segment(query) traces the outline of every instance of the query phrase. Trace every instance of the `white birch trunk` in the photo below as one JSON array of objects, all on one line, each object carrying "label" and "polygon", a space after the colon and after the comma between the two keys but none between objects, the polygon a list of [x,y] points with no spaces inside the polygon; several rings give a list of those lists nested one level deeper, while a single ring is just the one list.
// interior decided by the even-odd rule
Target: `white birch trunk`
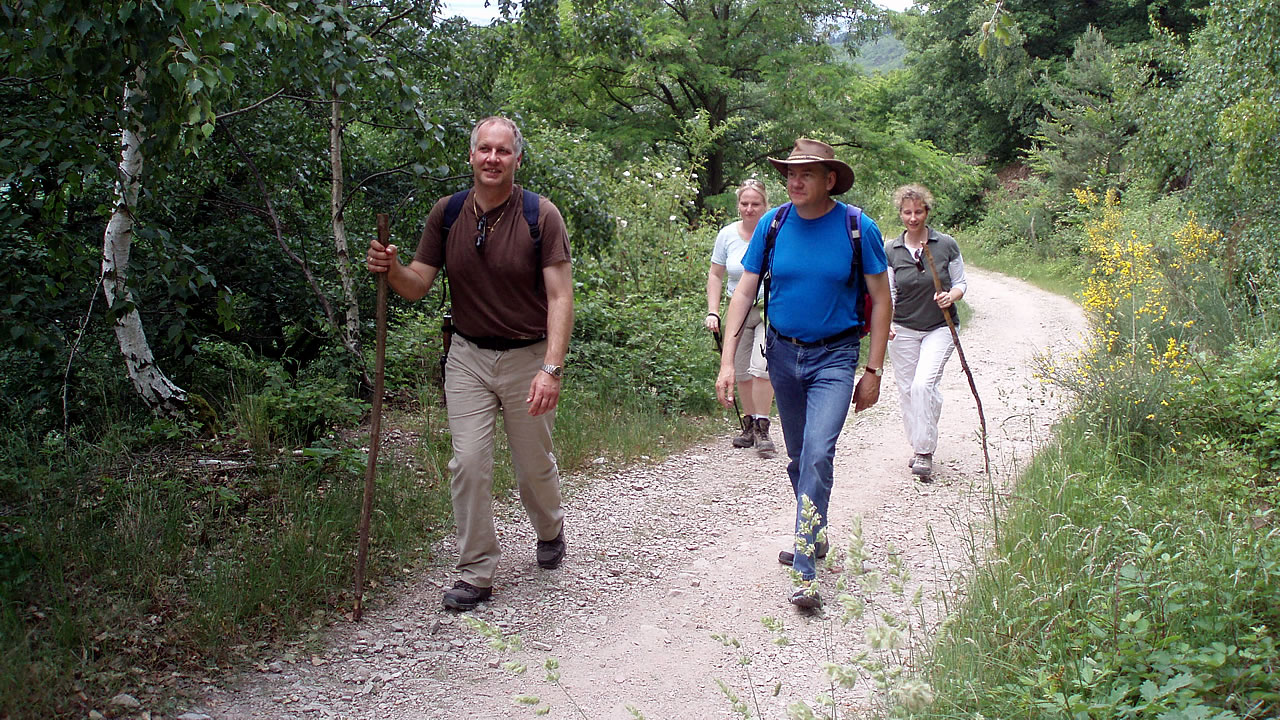
[{"label": "white birch trunk", "polygon": [[359,359],[359,308],[353,280],[350,253],[342,206],[344,191],[342,152],[342,107],[337,91],[337,80],[330,85],[332,94],[330,140],[331,164],[331,216],[337,266],[346,309],[344,325],[341,329],[342,343]]},{"label": "white birch trunk", "polygon": [[[131,382],[147,406],[155,413],[175,417],[180,415],[187,397],[185,391],[170,381],[157,365],[147,340],[140,314],[134,304],[134,297],[126,282],[134,225],[134,213],[141,185],[140,175],[144,160],[140,145],[143,128],[131,118],[121,130],[121,159],[115,189],[115,202],[104,234],[101,276],[104,295],[111,309],[127,303],[128,309],[116,315],[114,330]],[[144,73],[139,67],[133,83],[125,84],[124,99],[127,115],[132,116],[129,105],[139,95]]]}]

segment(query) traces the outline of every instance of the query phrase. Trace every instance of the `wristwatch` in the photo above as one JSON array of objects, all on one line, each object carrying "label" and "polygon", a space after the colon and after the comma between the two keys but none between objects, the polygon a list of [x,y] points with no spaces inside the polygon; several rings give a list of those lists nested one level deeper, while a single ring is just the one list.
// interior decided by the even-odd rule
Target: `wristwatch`
[{"label": "wristwatch", "polygon": [[541,366],[541,370],[558,379],[562,378],[563,370],[562,366],[548,364],[544,364]]},{"label": "wristwatch", "polygon": [[873,368],[868,365],[865,369],[865,373],[873,375],[878,377],[882,377],[884,373],[884,368]]}]

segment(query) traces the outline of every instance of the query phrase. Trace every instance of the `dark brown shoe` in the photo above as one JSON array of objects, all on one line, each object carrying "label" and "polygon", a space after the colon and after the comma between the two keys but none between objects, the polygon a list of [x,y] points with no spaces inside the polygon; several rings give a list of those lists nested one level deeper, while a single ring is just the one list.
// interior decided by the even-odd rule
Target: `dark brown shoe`
[{"label": "dark brown shoe", "polygon": [[537,563],[543,569],[555,569],[561,564],[566,552],[566,546],[563,531],[550,541],[538,541],[536,552]]},{"label": "dark brown shoe", "polygon": [[448,609],[463,611],[469,611],[475,609],[479,603],[489,600],[492,595],[492,588],[475,586],[465,581],[458,580],[452,588],[444,592],[443,599],[443,606]]},{"label": "dark brown shoe", "polygon": [[734,447],[743,448],[748,448],[753,446],[755,442],[755,424],[752,418],[749,416],[743,419],[743,432],[731,441]]},{"label": "dark brown shoe", "polygon": [[776,456],[776,446],[769,433],[770,421],[768,418],[763,417],[755,419],[754,426],[755,446],[760,457],[768,459]]},{"label": "dark brown shoe", "polygon": [[810,588],[807,584],[794,588],[789,600],[791,604],[805,610],[815,611],[822,608],[823,601],[816,588]]}]

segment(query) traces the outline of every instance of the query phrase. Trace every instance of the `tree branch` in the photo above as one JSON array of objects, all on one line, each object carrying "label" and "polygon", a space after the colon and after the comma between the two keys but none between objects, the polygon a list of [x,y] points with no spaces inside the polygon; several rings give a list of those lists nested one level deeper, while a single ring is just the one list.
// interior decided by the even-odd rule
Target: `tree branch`
[{"label": "tree branch", "polygon": [[252,159],[237,140],[229,125],[221,124],[217,126],[225,132],[251,172],[259,189],[263,196],[267,213],[269,217],[278,243],[289,258],[298,265],[320,304],[327,320],[332,327],[337,329],[338,325],[331,306],[327,298],[322,292],[308,266],[284,241],[281,225],[274,209],[268,189]]},{"label": "tree branch", "polygon": [[252,105],[215,116],[215,121],[222,121],[240,114],[252,111],[284,94],[284,88],[282,88]]},{"label": "tree branch", "polygon": [[367,34],[372,37],[382,33],[388,26],[417,10],[419,6],[418,3],[411,3],[408,9],[401,13],[390,17],[374,30]]}]

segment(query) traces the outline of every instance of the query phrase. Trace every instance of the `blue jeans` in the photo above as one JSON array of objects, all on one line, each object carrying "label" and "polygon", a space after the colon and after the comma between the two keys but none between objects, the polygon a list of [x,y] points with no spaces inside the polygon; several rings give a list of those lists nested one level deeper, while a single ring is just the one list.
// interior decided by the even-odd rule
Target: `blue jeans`
[{"label": "blue jeans", "polygon": [[[849,412],[855,383],[859,352],[859,340],[850,337],[823,346],[803,347],[779,338],[771,327],[766,339],[766,354],[789,460],[787,471],[797,500],[795,530],[798,537],[802,534],[803,497],[808,497],[819,513],[819,522],[803,535],[812,548],[818,532],[826,527],[829,501],[833,483],[833,464],[836,442]],[[806,581],[816,577],[815,557],[796,550],[792,568]]]}]

